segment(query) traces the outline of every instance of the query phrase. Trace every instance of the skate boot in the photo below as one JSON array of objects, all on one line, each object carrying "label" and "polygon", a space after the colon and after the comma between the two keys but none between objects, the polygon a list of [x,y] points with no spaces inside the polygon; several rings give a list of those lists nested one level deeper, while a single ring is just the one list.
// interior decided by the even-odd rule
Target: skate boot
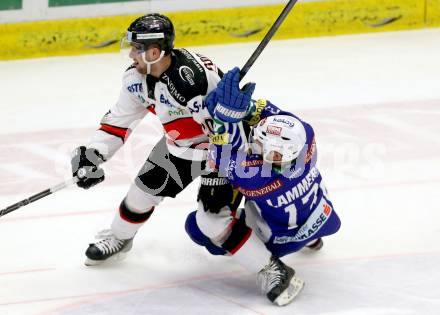
[{"label": "skate boot", "polygon": [[107,260],[112,259],[121,260],[125,257],[127,252],[132,248],[133,238],[125,240],[121,240],[116,238],[110,230],[103,230],[97,234],[95,238],[102,239],[95,243],[89,244],[89,246],[85,253],[87,257],[85,264],[87,266],[92,266],[100,264]]},{"label": "skate boot", "polygon": [[304,285],[304,281],[297,277],[295,277],[295,271],[291,268],[283,263],[278,257],[271,257],[270,262],[257,274],[257,282],[260,286],[262,291],[271,302],[279,306],[283,306],[289,304],[298,294],[302,289]]},{"label": "skate boot", "polygon": [[307,248],[314,251],[319,251],[323,246],[323,242],[322,238],[317,238],[319,239],[314,240],[308,244],[306,245],[306,249]]}]

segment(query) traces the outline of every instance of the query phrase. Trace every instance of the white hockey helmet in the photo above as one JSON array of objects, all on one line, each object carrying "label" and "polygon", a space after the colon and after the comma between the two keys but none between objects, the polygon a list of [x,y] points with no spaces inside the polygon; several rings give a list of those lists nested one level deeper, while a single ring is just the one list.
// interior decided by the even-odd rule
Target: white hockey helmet
[{"label": "white hockey helmet", "polygon": [[252,147],[252,152],[256,154],[261,154],[265,162],[272,163],[286,163],[295,160],[306,143],[306,132],[301,121],[291,116],[285,115],[276,115],[263,119],[255,128],[254,126],[251,142],[253,142]]}]

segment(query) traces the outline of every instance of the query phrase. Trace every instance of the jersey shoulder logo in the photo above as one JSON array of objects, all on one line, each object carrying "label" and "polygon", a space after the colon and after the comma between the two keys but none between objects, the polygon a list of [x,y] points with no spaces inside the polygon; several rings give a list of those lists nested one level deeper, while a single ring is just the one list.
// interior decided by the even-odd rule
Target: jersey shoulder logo
[{"label": "jersey shoulder logo", "polygon": [[189,67],[185,65],[179,67],[179,74],[182,80],[189,83],[191,86],[195,85],[194,77],[195,77],[194,71]]},{"label": "jersey shoulder logo", "polygon": [[180,105],[186,106],[188,101],[199,95],[206,95],[208,88],[208,82],[204,68],[199,62],[191,53],[184,49],[174,50],[174,65],[161,75],[160,81],[166,85],[169,93]]}]

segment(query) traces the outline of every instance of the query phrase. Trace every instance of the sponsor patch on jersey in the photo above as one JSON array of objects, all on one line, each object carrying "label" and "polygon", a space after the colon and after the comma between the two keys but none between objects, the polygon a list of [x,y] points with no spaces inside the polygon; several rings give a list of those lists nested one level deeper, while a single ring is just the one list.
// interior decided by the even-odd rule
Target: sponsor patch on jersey
[{"label": "sponsor patch on jersey", "polygon": [[323,209],[324,207],[323,211],[326,216],[329,216],[331,212],[331,208],[328,204],[324,204]]},{"label": "sponsor patch on jersey", "polygon": [[166,98],[162,93],[159,98],[160,102],[165,105],[169,107],[174,107],[168,99],[169,98]]},{"label": "sponsor patch on jersey", "polygon": [[257,189],[250,190],[239,187],[238,189],[241,193],[247,197],[257,197],[266,195],[281,188],[283,184],[281,180],[278,179],[273,182],[269,184],[258,189]]},{"label": "sponsor patch on jersey", "polygon": [[161,78],[167,86],[169,92],[173,98],[181,103],[185,103],[186,102],[186,98],[178,91],[176,86],[175,85],[172,81],[170,77],[164,72],[161,77]]},{"label": "sponsor patch on jersey", "polygon": [[169,110],[168,113],[169,116],[184,116],[186,114],[184,110],[182,109],[175,108],[177,109],[173,110]]},{"label": "sponsor patch on jersey", "polygon": [[268,125],[266,131],[268,134],[277,135],[275,136],[280,136],[282,131],[282,128],[280,127],[275,126],[271,125]]},{"label": "sponsor patch on jersey", "polygon": [[244,167],[249,167],[260,166],[264,164],[264,161],[262,160],[248,160],[250,161],[245,161],[241,162],[241,166]]},{"label": "sponsor patch on jersey", "polygon": [[322,227],[326,223],[332,212],[332,207],[328,204],[322,198],[322,200],[316,209],[312,213],[305,223],[298,231],[294,236],[285,236],[275,237],[273,243],[276,244],[284,244],[292,242],[301,242],[310,238],[316,234]]},{"label": "sponsor patch on jersey", "polygon": [[131,93],[143,92],[142,83],[134,83],[127,87],[127,90]]},{"label": "sponsor patch on jersey", "polygon": [[210,141],[212,144],[219,145],[225,145],[229,143],[229,133],[222,133],[224,134],[219,134],[211,135],[210,137]]},{"label": "sponsor patch on jersey", "polygon": [[183,81],[188,82],[191,86],[195,85],[194,77],[195,75],[193,71],[190,67],[186,66],[181,66],[178,71],[179,71],[179,74]]}]

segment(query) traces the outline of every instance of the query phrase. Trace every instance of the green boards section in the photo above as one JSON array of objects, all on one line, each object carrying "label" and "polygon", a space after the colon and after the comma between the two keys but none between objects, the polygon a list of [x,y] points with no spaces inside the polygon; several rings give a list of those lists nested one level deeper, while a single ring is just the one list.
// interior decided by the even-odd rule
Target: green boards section
[{"label": "green boards section", "polygon": [[22,7],[22,0],[0,0],[0,10],[10,10],[21,9]]},{"label": "green boards section", "polygon": [[108,3],[121,2],[125,2],[140,1],[138,0],[49,0],[49,7],[66,6],[78,5],[91,4]]}]

